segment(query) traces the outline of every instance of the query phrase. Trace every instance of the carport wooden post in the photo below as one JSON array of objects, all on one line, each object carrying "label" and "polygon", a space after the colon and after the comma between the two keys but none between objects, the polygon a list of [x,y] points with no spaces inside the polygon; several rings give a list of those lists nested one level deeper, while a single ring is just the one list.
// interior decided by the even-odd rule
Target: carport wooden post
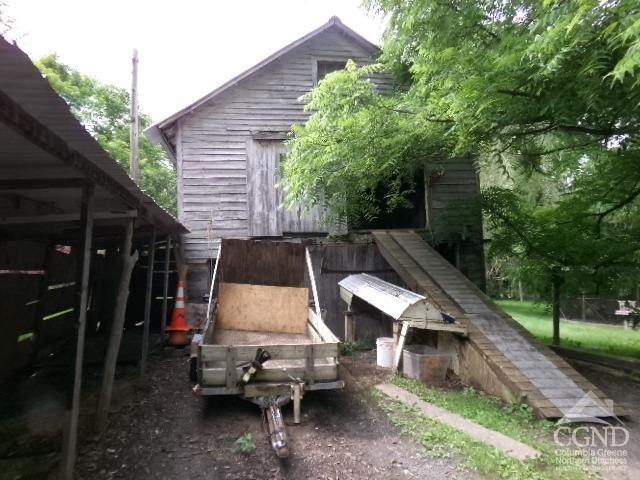
[{"label": "carport wooden post", "polygon": [[77,314],[77,336],[73,378],[73,385],[66,413],[61,465],[63,478],[72,479],[76,458],[77,436],[79,413],[86,324],[86,318],[90,269],[92,248],[93,221],[94,209],[94,185],[86,185],[82,190],[81,213],[81,245],[78,269],[79,273],[78,278],[76,310]]},{"label": "carport wooden post", "polygon": [[104,365],[104,373],[96,416],[96,431],[103,431],[106,426],[116,368],[118,354],[122,337],[131,276],[133,268],[138,259],[138,251],[130,255],[134,225],[134,219],[130,219],[127,223],[121,246],[122,267],[111,328],[110,338]]},{"label": "carport wooden post", "polygon": [[146,370],[147,357],[149,346],[150,319],[154,270],[155,256],[156,228],[153,226],[151,232],[148,249],[148,263],[145,294],[144,315],[144,320],[140,367],[140,377],[142,378]]},{"label": "carport wooden post", "polygon": [[168,301],[167,297],[168,293],[169,277],[170,256],[171,246],[171,237],[168,235],[166,239],[165,250],[164,274],[163,277],[163,297],[162,306],[161,329],[161,342],[164,343],[165,336],[166,332],[167,318],[167,305]]}]

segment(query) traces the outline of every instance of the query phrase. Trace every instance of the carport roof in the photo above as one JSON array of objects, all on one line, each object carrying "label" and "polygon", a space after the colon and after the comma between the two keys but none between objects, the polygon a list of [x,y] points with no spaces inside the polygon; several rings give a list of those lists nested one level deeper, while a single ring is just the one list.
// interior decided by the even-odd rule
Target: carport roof
[{"label": "carport roof", "polygon": [[159,233],[168,234],[188,233],[187,229],[135,184],[123,169],[98,143],[73,115],[65,101],[56,93],[24,52],[0,36],[0,231],[62,234],[77,227],[80,209],[81,187],[86,181],[96,185],[95,199],[96,227],[119,225],[126,218],[136,217],[136,227],[156,226]]}]

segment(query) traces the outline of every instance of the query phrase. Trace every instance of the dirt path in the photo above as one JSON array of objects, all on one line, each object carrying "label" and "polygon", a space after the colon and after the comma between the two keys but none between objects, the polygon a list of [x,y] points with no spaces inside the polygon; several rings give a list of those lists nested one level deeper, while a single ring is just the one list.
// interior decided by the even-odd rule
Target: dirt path
[{"label": "dirt path", "polygon": [[[174,356],[152,360],[146,381],[130,395],[118,412],[112,414],[109,430],[98,441],[82,443],[77,470],[80,479],[132,478],[139,479],[277,479],[282,478],[313,479],[468,478],[468,473],[460,472],[452,459],[432,459],[411,439],[401,436],[389,423],[385,415],[368,401],[361,387],[375,382],[375,376],[350,383],[344,391],[309,393],[303,400],[303,424],[288,427],[292,453],[286,462],[279,461],[272,452],[262,432],[260,410],[248,402],[233,397],[197,398],[189,393],[186,358]],[[257,449],[247,456],[236,451],[236,439],[246,433],[252,433]],[[284,407],[287,423],[291,421],[291,407]],[[352,360],[344,363],[356,366]]]}]

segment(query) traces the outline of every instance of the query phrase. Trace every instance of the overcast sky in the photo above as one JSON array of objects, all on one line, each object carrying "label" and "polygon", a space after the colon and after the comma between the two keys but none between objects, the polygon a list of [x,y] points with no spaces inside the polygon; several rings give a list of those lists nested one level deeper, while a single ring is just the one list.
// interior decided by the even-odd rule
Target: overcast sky
[{"label": "overcast sky", "polygon": [[134,47],[139,49],[139,83],[141,110],[151,115],[155,122],[165,118],[287,44],[323,24],[333,15],[339,16],[344,23],[374,43],[379,44],[384,22],[362,9],[358,0],[101,0],[5,0],[9,7],[8,12],[15,22],[12,35],[33,60],[47,53],[56,52],[65,63],[104,82],[130,88],[131,52]]}]

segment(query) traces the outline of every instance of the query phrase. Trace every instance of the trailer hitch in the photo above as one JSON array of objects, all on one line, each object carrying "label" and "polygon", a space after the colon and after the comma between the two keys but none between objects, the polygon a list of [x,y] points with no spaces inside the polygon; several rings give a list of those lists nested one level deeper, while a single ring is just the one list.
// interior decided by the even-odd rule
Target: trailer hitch
[{"label": "trailer hitch", "polygon": [[263,426],[266,434],[268,435],[270,443],[277,456],[282,459],[287,458],[289,454],[288,437],[279,399],[283,397],[272,399],[269,402],[262,410],[263,416]]},{"label": "trailer hitch", "polygon": [[257,372],[259,370],[263,368],[263,363],[271,359],[271,354],[267,351],[261,348],[258,348],[254,359],[242,367],[244,372],[240,383],[247,384]]}]

